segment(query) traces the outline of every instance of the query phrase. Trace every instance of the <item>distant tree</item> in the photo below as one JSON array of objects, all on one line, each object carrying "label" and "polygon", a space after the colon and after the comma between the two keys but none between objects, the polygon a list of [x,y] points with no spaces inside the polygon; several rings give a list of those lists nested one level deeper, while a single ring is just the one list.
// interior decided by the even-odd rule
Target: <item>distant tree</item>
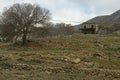
[{"label": "distant tree", "polygon": [[50,22],[44,24],[40,27],[34,27],[33,31],[34,32],[29,35],[33,38],[38,38],[42,37],[51,36],[53,35],[53,32],[51,32],[55,30],[53,30],[54,28],[54,24]]},{"label": "distant tree", "polygon": [[45,27],[36,27],[35,29],[34,27],[34,32],[31,34],[30,34],[32,38],[36,38],[45,37],[51,34],[48,33],[50,33],[49,28]]},{"label": "distant tree", "polygon": [[63,23],[58,23],[55,25],[56,31],[55,29],[56,33],[54,33],[58,35],[65,34],[66,34],[65,25],[67,24]]},{"label": "distant tree", "polygon": [[74,33],[75,33],[75,32],[72,25],[70,24],[60,23],[54,24],[50,22],[47,23],[42,26],[44,27],[36,27],[33,29],[33,33],[29,35],[32,35],[30,36],[35,38],[42,37],[51,36],[64,35],[70,35]]},{"label": "distant tree", "polygon": [[[9,41],[14,37],[16,33],[15,34],[14,27],[10,24],[1,24],[0,27],[0,37],[1,41]],[[8,27],[11,26],[13,27]]]},{"label": "distant tree", "polygon": [[20,4],[16,3],[18,4],[15,4],[9,8],[6,8],[6,9],[2,14],[0,21],[1,26],[0,27],[4,27],[2,28],[1,29],[1,34],[8,36],[6,35],[13,35],[11,36],[18,38],[16,37],[21,36],[22,38],[22,45],[24,46],[27,42],[27,35],[32,32],[34,26],[35,28],[37,23],[37,25],[39,25],[43,24],[49,21],[50,19],[50,14],[49,10],[48,10],[44,8],[42,8],[38,5],[34,5],[26,3]]},{"label": "distant tree", "polygon": [[74,33],[74,30],[72,25],[70,24],[61,23],[57,23],[55,26],[55,30],[56,34],[60,35],[64,34],[62,35],[70,35]]},{"label": "distant tree", "polygon": [[66,27],[66,34],[69,35],[73,34],[75,32],[73,26],[70,24],[66,24],[65,29]]}]

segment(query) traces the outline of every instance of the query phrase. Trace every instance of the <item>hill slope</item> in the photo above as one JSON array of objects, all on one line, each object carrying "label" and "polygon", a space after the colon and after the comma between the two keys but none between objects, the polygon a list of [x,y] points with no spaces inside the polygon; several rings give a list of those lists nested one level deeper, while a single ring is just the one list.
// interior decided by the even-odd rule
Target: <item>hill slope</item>
[{"label": "hill slope", "polygon": [[99,25],[99,23],[103,24],[101,23],[106,24],[112,24],[119,23],[120,21],[120,10],[117,11],[110,15],[100,16],[98,16],[85,22],[86,23],[98,23]]},{"label": "hill slope", "polygon": [[120,78],[120,51],[120,37],[118,36],[109,36],[89,35],[73,35],[69,36],[60,36],[43,38],[39,39],[29,40],[29,44],[25,47],[22,47],[18,46],[18,43],[12,45],[4,43],[0,43],[1,44],[0,49],[0,80],[8,80],[6,79],[13,80],[62,80],[110,80],[114,80],[112,79],[119,80]]}]

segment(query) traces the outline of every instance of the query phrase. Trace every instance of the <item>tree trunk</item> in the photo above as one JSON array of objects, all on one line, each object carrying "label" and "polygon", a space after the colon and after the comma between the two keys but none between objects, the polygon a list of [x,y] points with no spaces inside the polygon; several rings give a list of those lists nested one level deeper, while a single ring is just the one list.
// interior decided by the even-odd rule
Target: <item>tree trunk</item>
[{"label": "tree trunk", "polygon": [[25,46],[27,43],[27,35],[25,34],[23,34],[22,39],[22,46]]}]

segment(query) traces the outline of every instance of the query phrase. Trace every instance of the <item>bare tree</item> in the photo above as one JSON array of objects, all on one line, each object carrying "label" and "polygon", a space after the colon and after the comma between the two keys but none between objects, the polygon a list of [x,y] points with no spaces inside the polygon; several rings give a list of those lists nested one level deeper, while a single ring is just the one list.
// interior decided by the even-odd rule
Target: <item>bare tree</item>
[{"label": "bare tree", "polygon": [[72,25],[70,24],[61,23],[57,23],[55,26],[55,30],[54,31],[56,35],[70,35],[74,33],[74,30]]},{"label": "bare tree", "polygon": [[[4,28],[5,30],[10,28],[7,27],[10,27],[11,31],[8,31],[13,34],[14,33],[16,38],[16,36],[21,36],[22,38],[22,45],[25,45],[27,42],[27,35],[34,29],[32,28],[37,26],[35,25],[40,25],[45,23],[49,21],[50,19],[50,14],[49,10],[45,9],[46,8],[41,8],[40,6],[35,4],[35,5],[30,4],[26,3],[20,4],[16,3],[18,4],[15,4],[9,8],[7,9],[6,7],[6,9],[2,14],[1,20],[0,22]],[[0,31],[3,32],[5,31]],[[5,26],[6,25],[8,26]]]}]

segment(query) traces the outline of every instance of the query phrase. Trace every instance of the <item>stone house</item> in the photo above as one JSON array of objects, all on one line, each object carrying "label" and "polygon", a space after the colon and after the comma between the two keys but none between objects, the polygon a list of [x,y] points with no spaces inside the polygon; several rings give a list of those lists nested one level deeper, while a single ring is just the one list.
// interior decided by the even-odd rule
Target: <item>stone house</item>
[{"label": "stone house", "polygon": [[82,25],[80,29],[82,33],[87,34],[93,34],[97,33],[98,29],[98,24],[93,23],[95,24],[91,23],[86,23],[82,24]]},{"label": "stone house", "polygon": [[102,16],[98,16],[85,22],[81,24],[79,29],[82,33],[87,34],[96,34],[100,32],[101,31],[114,26],[116,24],[120,23],[120,10],[119,10],[114,13],[110,15]]}]

